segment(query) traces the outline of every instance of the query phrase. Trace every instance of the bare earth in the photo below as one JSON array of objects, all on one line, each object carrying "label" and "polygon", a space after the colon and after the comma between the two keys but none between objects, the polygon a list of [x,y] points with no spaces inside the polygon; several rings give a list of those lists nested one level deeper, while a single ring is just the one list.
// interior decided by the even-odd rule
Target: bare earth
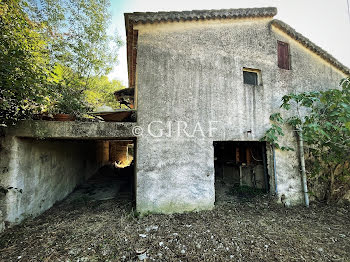
[{"label": "bare earth", "polygon": [[79,197],[73,201],[68,199],[56,205],[38,218],[30,219],[0,235],[0,261],[139,261],[147,256],[146,261],[350,261],[350,208],[345,206],[333,206],[313,205],[308,209],[301,207],[286,208],[276,204],[266,196],[259,196],[249,200],[232,197],[231,201],[217,204],[215,210],[172,215],[149,215],[142,218],[135,217],[130,201],[113,199],[98,201]]}]

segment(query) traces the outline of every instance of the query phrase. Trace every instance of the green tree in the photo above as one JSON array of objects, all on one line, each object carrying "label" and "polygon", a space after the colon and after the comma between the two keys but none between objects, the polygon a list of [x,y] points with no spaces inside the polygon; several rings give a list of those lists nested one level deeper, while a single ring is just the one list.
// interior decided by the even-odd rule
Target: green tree
[{"label": "green tree", "polygon": [[[55,108],[50,111],[65,113],[80,113],[88,110],[88,105],[96,105],[91,101],[92,87],[97,88],[99,85],[96,79],[100,76],[108,74],[117,60],[117,53],[122,43],[117,33],[109,34],[108,29],[111,19],[109,8],[110,4],[109,0],[27,0],[28,4],[25,8],[32,20],[44,25],[41,32],[47,39],[51,61],[55,66],[55,74],[58,68],[59,73],[55,79],[57,96],[51,104]],[[89,101],[85,101],[87,93],[90,94]]]},{"label": "green tree", "polygon": [[[53,62],[61,64],[64,67],[71,69],[82,77],[98,76],[108,74],[117,61],[117,53],[122,42],[116,32],[109,34],[108,31],[111,20],[110,9],[110,0],[28,0],[28,6],[26,9],[32,20],[44,25],[42,32],[50,41],[49,49]],[[68,74],[72,72],[65,72]]]},{"label": "green tree", "polygon": [[46,107],[43,108],[43,112],[54,114],[60,113],[76,115],[81,115],[90,109],[90,107],[85,98],[84,92],[86,88],[86,84],[87,79],[81,76],[76,72],[69,67],[65,67],[59,64],[56,64],[53,69],[51,75],[49,79],[50,83],[49,82],[48,88],[54,91],[48,98],[47,102]]},{"label": "green tree", "polygon": [[33,113],[47,110],[51,112],[72,113],[81,113],[89,109],[89,104],[86,100],[86,90],[91,89],[95,78],[109,73],[113,66],[117,61],[117,52],[122,43],[116,33],[109,34],[108,29],[111,19],[109,11],[110,0],[0,0],[0,67],[0,82],[1,86],[0,97],[0,110],[1,124],[15,123],[17,120],[27,118]]},{"label": "green tree", "polygon": [[324,91],[307,92],[296,94],[290,94],[283,97],[281,107],[293,114],[286,118],[282,117],[281,113],[276,113],[271,115],[270,119],[273,123],[271,128],[267,131],[263,139],[284,150],[294,150],[291,148],[283,147],[278,143],[278,138],[284,135],[282,128],[284,124],[292,126],[295,131],[302,132],[303,139],[306,145],[306,152],[311,163],[308,165],[309,169],[309,182],[316,182],[325,181],[327,186],[325,196],[328,201],[333,199],[336,185],[345,189],[349,189],[350,174],[349,170],[350,140],[350,78],[341,80],[341,89],[332,89]]},{"label": "green tree", "polygon": [[47,79],[50,75],[49,66],[49,56],[47,50],[47,43],[42,35],[37,31],[41,30],[41,25],[31,21],[22,9],[20,0],[2,0],[0,3],[0,98],[0,124],[5,125],[12,124],[18,120],[26,118],[30,114],[39,110],[49,92],[46,87]]},{"label": "green tree", "polygon": [[91,84],[85,92],[85,99],[91,108],[95,110],[99,107],[105,105],[115,109],[121,106],[119,104],[116,100],[113,94],[114,92],[125,88],[120,81],[116,80],[109,81],[107,76],[102,76],[100,77],[95,77],[91,79]]}]

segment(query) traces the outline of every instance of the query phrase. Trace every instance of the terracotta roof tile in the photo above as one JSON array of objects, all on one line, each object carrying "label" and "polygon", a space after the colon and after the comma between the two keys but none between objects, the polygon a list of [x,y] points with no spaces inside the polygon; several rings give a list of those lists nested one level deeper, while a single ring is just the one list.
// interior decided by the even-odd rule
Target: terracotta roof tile
[{"label": "terracotta roof tile", "polygon": [[134,23],[150,23],[166,21],[178,21],[182,20],[184,21],[213,19],[220,18],[231,18],[254,17],[274,17],[277,13],[277,9],[274,7],[267,7],[263,8],[257,8],[235,9],[206,10],[179,11],[159,12],[144,12],[126,13],[125,15],[129,22]]}]

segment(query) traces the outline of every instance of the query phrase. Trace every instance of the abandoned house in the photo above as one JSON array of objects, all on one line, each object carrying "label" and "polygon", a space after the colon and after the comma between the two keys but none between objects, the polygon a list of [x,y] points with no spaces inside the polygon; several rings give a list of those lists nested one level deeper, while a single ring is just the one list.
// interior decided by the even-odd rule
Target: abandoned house
[{"label": "abandoned house", "polygon": [[[129,82],[134,104],[130,107],[137,112],[137,120],[133,122],[77,122],[25,121],[12,128],[5,129],[1,141],[0,175],[2,190],[0,198],[2,220],[8,223],[18,223],[26,217],[38,215],[69,194],[75,187],[89,178],[103,165],[115,161],[126,166],[132,162],[134,171],[130,173],[137,210],[142,213],[149,212],[168,213],[212,209],[223,185],[255,187],[277,195],[277,202],[283,194],[289,205],[303,203],[303,192],[297,151],[274,150],[269,144],[259,141],[270,126],[269,116],[279,110],[282,96],[289,93],[337,88],[340,80],[350,74],[350,70],[326,52],[283,22],[273,18],[277,12],[276,8],[253,8],[246,9],[210,10],[178,12],[132,13],[125,14]],[[281,140],[286,145],[297,146],[295,134],[290,130]],[[131,160],[126,157],[131,147],[133,152]]]}]

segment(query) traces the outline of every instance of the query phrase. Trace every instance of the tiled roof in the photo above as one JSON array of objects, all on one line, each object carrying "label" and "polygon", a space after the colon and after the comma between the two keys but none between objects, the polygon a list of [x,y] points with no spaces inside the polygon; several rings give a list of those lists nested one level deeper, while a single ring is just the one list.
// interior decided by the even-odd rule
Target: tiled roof
[{"label": "tiled roof", "polygon": [[350,75],[350,69],[345,66],[342,64],[335,58],[320,47],[315,44],[310,40],[294,30],[294,29],[285,23],[279,20],[275,19],[273,20],[272,20],[271,24],[277,27],[294,39],[310,50],[318,55],[333,65],[344,73],[348,75]]},{"label": "tiled roof", "polygon": [[277,13],[277,9],[274,7],[268,7],[264,8],[257,8],[235,9],[206,10],[179,11],[159,12],[144,12],[126,13],[125,16],[130,22],[135,23],[150,23],[166,21],[182,21],[201,20],[223,18],[232,18],[255,17],[274,17]]}]

